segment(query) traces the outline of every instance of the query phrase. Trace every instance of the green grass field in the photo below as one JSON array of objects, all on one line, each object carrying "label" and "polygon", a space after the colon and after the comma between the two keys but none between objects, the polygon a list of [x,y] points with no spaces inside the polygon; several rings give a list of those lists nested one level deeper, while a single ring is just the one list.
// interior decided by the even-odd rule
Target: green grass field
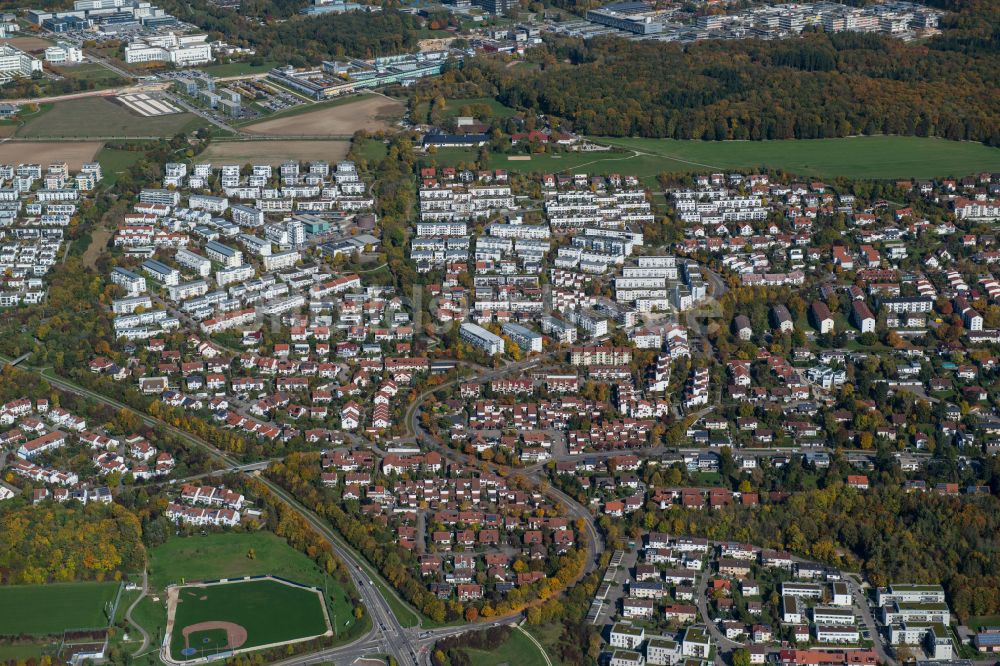
[{"label": "green grass field", "polygon": [[446,100],[445,111],[445,117],[451,117],[462,115],[461,108],[467,105],[486,105],[491,111],[494,118],[506,118],[515,115],[516,111],[510,107],[505,106],[494,98],[486,97],[481,97],[477,98],[462,98]]},{"label": "green grass field", "polygon": [[77,65],[64,66],[57,68],[58,73],[63,76],[83,81],[91,81],[95,83],[98,88],[107,87],[104,84],[109,81],[115,81],[119,82],[123,78],[115,72],[97,63],[82,63]]},{"label": "green grass field", "polygon": [[[326,588],[328,605],[337,635],[350,635],[357,630],[353,603],[346,589],[336,580],[328,576],[310,559],[287,544],[284,540],[270,532],[234,533],[229,532],[173,539],[149,551],[149,572],[151,588],[162,591],[167,585],[226,578],[272,574],[322,589]],[[247,557],[251,548],[254,552],[254,560]]]},{"label": "green grass field", "polygon": [[682,141],[659,139],[601,139],[611,145],[644,153],[659,158],[670,170],[693,171],[716,169],[778,167],[795,173],[829,178],[839,176],[870,178],[925,178],[966,175],[980,171],[1000,169],[1000,150],[976,143],[948,141],[944,139],[894,136],[869,136],[830,139],[747,142]]},{"label": "green grass field", "polygon": [[172,136],[178,133],[189,132],[205,125],[205,121],[190,113],[171,114],[166,116],[144,117],[134,114],[118,104],[101,97],[89,97],[52,104],[48,110],[28,120],[17,133],[18,138],[73,137],[77,138],[104,137]]},{"label": "green grass field", "polygon": [[0,645],[0,663],[4,663],[10,661],[19,661],[33,658],[38,659],[42,656],[44,644],[38,643],[19,643],[8,645]]},{"label": "green grass field", "polygon": [[982,616],[971,616],[966,624],[970,629],[977,630],[989,627],[1000,627],[1000,615],[986,615]]},{"label": "green grass field", "polygon": [[[706,172],[716,170],[778,168],[803,176],[830,178],[839,176],[880,179],[926,178],[967,175],[973,173],[1000,169],[1000,150],[975,143],[950,141],[934,138],[876,136],[803,141],[728,142],[682,141],[662,139],[594,139],[615,147],[613,152],[543,154],[531,156],[531,160],[509,160],[506,155],[491,155],[488,167],[505,169],[513,173],[564,173],[583,172],[598,174],[619,173],[639,176],[647,186],[654,184],[656,175],[662,172]],[[478,148],[438,149],[437,154],[429,157],[442,166],[475,161],[478,155]]]},{"label": "green grass field", "polygon": [[114,600],[119,584],[115,582],[83,582],[34,585],[0,586],[0,609],[5,609],[0,615],[0,635],[12,635],[25,634],[38,635],[61,634],[64,630],[74,628],[97,628],[109,625],[105,611],[106,603]]},{"label": "green grass field", "polygon": [[369,139],[363,142],[360,148],[360,152],[362,157],[370,162],[375,162],[384,159],[388,152],[388,148],[382,141]]},{"label": "green grass field", "polygon": [[235,62],[197,67],[202,71],[210,74],[215,77],[225,77],[249,75],[267,72],[279,64],[275,61],[266,61],[259,65],[252,65],[248,62]]},{"label": "green grass field", "polygon": [[176,659],[192,658],[197,655],[185,656],[182,651],[186,646],[209,654],[217,652],[225,645],[225,633],[215,629],[195,632],[189,636],[187,646],[182,631],[185,627],[202,622],[217,621],[231,622],[243,627],[247,633],[247,640],[240,648],[249,648],[323,634],[327,629],[320,594],[310,590],[284,584],[271,580],[258,580],[229,584],[180,588],[173,630],[170,639],[171,654]]},{"label": "green grass field", "polygon": [[121,150],[104,147],[97,153],[96,160],[101,164],[102,170],[102,183],[110,187],[116,183],[118,176],[142,158],[145,154],[140,151],[135,151]]},{"label": "green grass field", "polygon": [[485,651],[470,649],[464,650],[476,666],[497,666],[504,664],[523,666],[545,666],[546,662],[538,648],[520,629],[515,629],[508,640],[493,651]]},{"label": "green grass field", "polygon": [[[325,576],[309,558],[290,547],[284,540],[269,532],[241,533],[228,532],[182,538],[175,538],[149,551],[149,573],[151,586],[156,589],[162,589],[171,584],[257,575],[275,574],[309,585],[322,587]],[[247,557],[251,548],[254,552],[254,560]]]}]

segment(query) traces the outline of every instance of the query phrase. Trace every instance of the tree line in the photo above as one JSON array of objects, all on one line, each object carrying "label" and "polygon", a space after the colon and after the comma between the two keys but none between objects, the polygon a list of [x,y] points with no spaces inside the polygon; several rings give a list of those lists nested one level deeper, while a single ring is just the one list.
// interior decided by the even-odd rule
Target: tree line
[{"label": "tree line", "polygon": [[140,523],[134,514],[118,504],[91,503],[83,506],[76,503],[27,505],[20,503],[6,503],[0,506],[0,582],[7,584],[32,584],[94,580],[118,580],[125,573],[141,570],[145,562],[145,549],[142,543]]},{"label": "tree line", "polygon": [[538,68],[508,68],[494,58],[473,58],[450,80],[422,83],[423,90],[470,92],[473,83],[479,95],[494,95],[508,106],[544,113],[582,133],[594,135],[719,140],[805,139],[870,134],[937,136],[955,140],[972,140],[1000,146],[1000,113],[996,104],[1000,52],[972,45],[996,39],[956,27],[928,43],[907,43],[881,35],[813,32],[785,40],[704,41],[691,44],[632,42],[612,36],[588,40],[548,35],[545,44],[527,54]]},{"label": "tree line", "polygon": [[222,39],[235,46],[254,48],[259,59],[264,57],[298,67],[318,64],[324,60],[349,57],[370,58],[407,52],[417,49],[417,32],[424,22],[418,17],[392,9],[376,12],[358,11],[310,16],[296,16],[278,21],[274,19],[293,14],[295,3],[254,2],[250,7],[260,18],[217,6],[207,2],[188,3],[177,0],[167,0],[162,6],[183,21],[195,24],[210,34],[210,39]]},{"label": "tree line", "polygon": [[670,532],[695,534],[717,540],[737,540],[763,547],[789,550],[795,554],[839,567],[862,570],[876,586],[883,586],[894,582],[943,583],[953,612],[964,623],[970,616],[1000,613],[1000,499],[993,496],[956,497],[906,492],[899,487],[880,487],[863,493],[840,483],[825,488],[796,494],[779,504],[765,504],[755,507],[733,506],[711,511],[687,510],[677,507],[660,514]]}]

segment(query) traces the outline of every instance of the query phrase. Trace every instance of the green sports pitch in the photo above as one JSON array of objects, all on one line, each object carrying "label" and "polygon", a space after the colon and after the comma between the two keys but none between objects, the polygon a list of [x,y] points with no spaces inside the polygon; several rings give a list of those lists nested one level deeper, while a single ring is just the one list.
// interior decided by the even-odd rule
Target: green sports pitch
[{"label": "green sports pitch", "polygon": [[332,633],[321,591],[271,578],[179,586],[169,592],[168,625],[170,629],[170,650],[172,658],[179,661],[196,659],[232,650],[242,651],[303,640]]},{"label": "green sports pitch", "polygon": [[117,595],[119,582],[79,582],[30,585],[0,586],[0,631],[0,635],[49,635],[62,634],[64,630],[104,628],[109,625],[108,614]]}]

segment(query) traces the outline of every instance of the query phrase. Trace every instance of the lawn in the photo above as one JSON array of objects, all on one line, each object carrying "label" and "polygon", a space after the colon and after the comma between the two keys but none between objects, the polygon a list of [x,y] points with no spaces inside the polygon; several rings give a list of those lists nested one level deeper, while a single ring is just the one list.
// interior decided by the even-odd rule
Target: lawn
[{"label": "lawn", "polygon": [[983,616],[971,616],[966,624],[969,628],[977,631],[983,628],[990,627],[1000,627],[1000,615],[985,615]]},{"label": "lawn", "polygon": [[0,644],[0,663],[5,663],[9,661],[19,662],[33,658],[38,659],[42,657],[43,651],[43,645],[39,643],[19,643],[15,644]]},{"label": "lawn", "polygon": [[374,140],[370,139],[363,142],[359,150],[362,157],[369,162],[373,163],[384,159],[388,151],[388,147],[380,140]]},{"label": "lawn", "polygon": [[[595,174],[621,173],[638,176],[648,186],[654,185],[656,175],[662,172],[705,172],[714,170],[780,168],[802,176],[829,178],[840,176],[881,179],[928,178],[967,174],[1000,169],[1000,150],[975,143],[949,141],[942,139],[911,137],[874,136],[836,139],[747,142],[680,141],[663,139],[594,139],[615,147],[612,152],[564,153],[533,155],[530,160],[509,160],[507,155],[491,155],[488,167],[505,169],[513,173],[566,173],[583,172]],[[475,161],[480,150],[476,148],[441,149],[428,157],[442,166]]]},{"label": "lawn", "polygon": [[[256,580],[239,583],[180,588],[170,645],[172,656],[178,659],[184,658],[182,651],[187,645],[182,629],[194,624],[216,621],[231,622],[246,629],[246,642],[237,647],[250,648],[320,635],[326,632],[328,627],[324,614],[321,595],[311,590],[285,584],[272,580]],[[190,634],[190,647],[214,653],[226,646],[224,633],[213,628]]]},{"label": "lawn", "polygon": [[134,114],[118,104],[101,97],[89,97],[52,104],[49,109],[27,121],[16,135],[21,138],[60,137],[110,137],[171,136],[192,131],[205,125],[205,121],[191,113],[183,113],[152,117],[144,117]]},{"label": "lawn", "polygon": [[445,117],[452,117],[462,115],[461,108],[467,105],[484,105],[488,107],[495,118],[504,118],[511,117],[516,114],[516,110],[503,104],[495,99],[490,97],[480,97],[476,98],[463,98],[448,100],[446,101],[445,112]]},{"label": "lawn", "polygon": [[198,69],[215,77],[227,77],[249,75],[268,72],[279,64],[275,61],[266,61],[259,65],[253,65],[248,62],[236,62],[198,67]]},{"label": "lawn", "polygon": [[40,635],[59,634],[68,629],[88,629],[108,626],[108,619],[105,613],[106,604],[114,600],[119,586],[118,582],[82,582],[34,585],[0,586],[0,608],[17,612],[0,612],[0,635],[16,635],[21,634]]},{"label": "lawn", "polygon": [[129,82],[115,72],[97,63],[82,63],[77,65],[63,66],[56,68],[59,74],[68,78],[76,79],[82,81],[89,81],[94,82],[96,88],[106,87],[111,84],[118,84]]},{"label": "lawn", "polygon": [[485,651],[470,649],[464,650],[476,666],[498,666],[502,664],[507,664],[521,666],[546,666],[546,661],[535,644],[519,629],[515,629],[507,641],[492,651]]},{"label": "lawn", "polygon": [[945,139],[895,136],[869,136],[831,139],[742,142],[681,141],[662,139],[598,139],[615,146],[635,150],[660,158],[664,170],[689,171],[703,171],[708,169],[781,168],[800,175],[830,178],[838,176],[869,178],[927,178],[963,175],[1000,168],[1000,150],[976,143],[949,141]]},{"label": "lawn", "polygon": [[144,152],[138,151],[123,150],[105,147],[97,154],[96,159],[101,165],[102,169],[102,183],[110,187],[115,184],[120,174],[124,172],[144,156]]},{"label": "lawn", "polygon": [[[309,585],[322,587],[325,576],[312,560],[290,547],[284,540],[269,532],[240,533],[227,532],[181,538],[174,538],[149,551],[149,573],[151,586],[155,589],[163,589],[168,585],[255,575],[274,574]],[[251,548],[254,552],[254,560],[247,557]]]},{"label": "lawn", "polygon": [[[162,590],[168,585],[258,575],[273,574],[327,591],[327,601],[337,634],[354,635],[357,630],[353,613],[354,605],[343,584],[322,572],[313,561],[287,544],[284,540],[270,532],[239,533],[226,532],[182,538],[174,538],[149,551],[149,567],[150,585],[155,590]],[[254,552],[254,560],[247,557],[251,548]]]}]

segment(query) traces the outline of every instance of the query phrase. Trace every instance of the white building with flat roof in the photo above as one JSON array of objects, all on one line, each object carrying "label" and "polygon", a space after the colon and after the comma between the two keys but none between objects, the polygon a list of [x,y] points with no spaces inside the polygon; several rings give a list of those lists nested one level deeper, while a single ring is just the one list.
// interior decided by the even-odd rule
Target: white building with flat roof
[{"label": "white building with flat roof", "polygon": [[475,324],[469,323],[462,323],[460,329],[460,338],[464,341],[484,351],[491,356],[504,353],[504,342],[502,338]]},{"label": "white building with flat roof", "polygon": [[41,72],[43,69],[43,62],[32,56],[9,45],[0,45],[0,75],[10,75],[26,77],[31,77],[34,72]]}]

